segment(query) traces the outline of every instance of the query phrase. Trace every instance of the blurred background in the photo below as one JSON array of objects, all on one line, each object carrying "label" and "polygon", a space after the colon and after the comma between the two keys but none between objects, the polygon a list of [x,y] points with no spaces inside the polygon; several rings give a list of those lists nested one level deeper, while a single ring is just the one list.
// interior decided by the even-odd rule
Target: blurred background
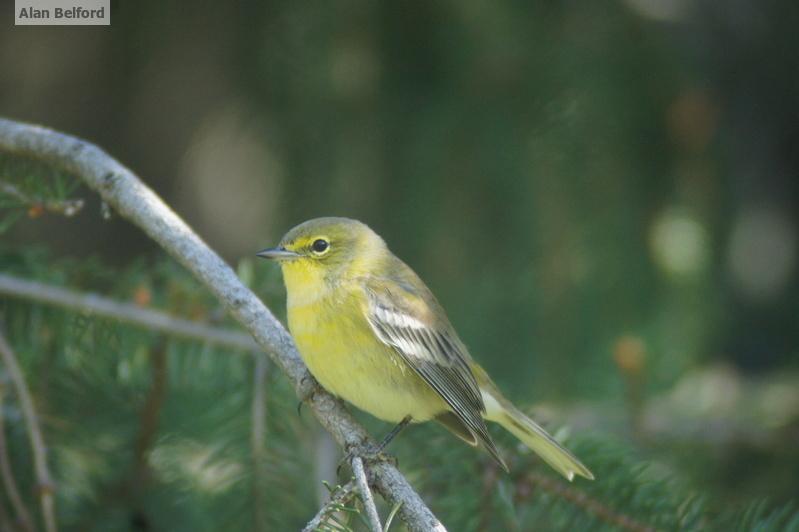
[{"label": "blurred background", "polygon": [[[782,1],[602,0],[595,2],[210,2],[114,2],[111,27],[14,27],[9,8],[0,17],[0,116],[46,125],[94,141],[141,176],[283,316],[284,296],[278,271],[251,258],[301,220],[324,215],[348,216],[367,222],[432,287],[472,352],[511,398],[568,438],[586,436],[622,446],[615,451],[682,483],[681,493],[712,499],[717,509],[766,498],[774,505],[789,503],[799,492],[799,287],[797,272],[797,208],[799,181],[799,77],[796,3]],[[1,235],[3,270],[47,278],[51,266],[65,285],[133,298],[144,286],[155,304],[205,318],[192,308],[193,289],[187,287],[179,305],[158,289],[178,271],[141,232],[117,216],[105,221],[95,195],[79,187],[72,194],[87,199],[85,210],[67,221],[57,215],[25,216]],[[207,445],[216,431],[186,428],[189,402],[180,403],[182,370],[174,369],[173,422],[164,417],[149,460],[165,496],[146,503],[149,529],[160,530],[157,504],[189,512],[195,493],[159,467],[190,444]],[[292,418],[268,429],[303,439],[316,432],[310,415],[296,419],[291,392],[269,406],[271,416]],[[205,385],[248,394],[251,369],[237,361],[225,370],[207,369]],[[269,510],[266,522],[295,529],[312,515],[317,503],[310,495],[292,506]],[[77,523],[99,488],[89,473],[62,505],[72,512],[65,522]],[[299,460],[286,483],[313,460],[294,457],[297,442],[288,437],[284,451],[269,450],[275,464]],[[6,302],[6,320],[29,332],[34,307]],[[435,427],[418,427],[408,442],[440,437],[441,446],[458,443]],[[459,530],[507,528],[453,516]],[[95,529],[127,529],[96,508]],[[412,468],[425,462],[399,440],[396,451]],[[207,356],[195,348],[174,347],[176,359]],[[470,480],[452,481],[426,493],[453,490]],[[219,521],[198,519],[192,526],[220,529]],[[132,402],[148,380],[130,382]],[[466,447],[456,460],[483,460]],[[65,438],[62,449],[94,448]],[[192,396],[202,398],[208,389],[193,381]],[[447,524],[446,499],[434,504]],[[313,478],[295,489],[315,492]],[[245,398],[239,424],[249,423]],[[374,422],[370,427],[378,435],[389,427]],[[37,358],[31,353],[29,368],[36,376]],[[118,382],[102,393],[114,398]],[[233,479],[216,494],[237,487]]]}]

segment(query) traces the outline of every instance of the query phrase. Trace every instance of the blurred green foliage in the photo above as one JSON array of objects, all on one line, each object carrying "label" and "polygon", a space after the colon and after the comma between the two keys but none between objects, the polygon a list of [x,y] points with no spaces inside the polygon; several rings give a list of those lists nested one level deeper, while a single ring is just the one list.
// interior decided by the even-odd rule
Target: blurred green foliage
[{"label": "blurred green foliage", "polygon": [[[255,469],[250,444],[251,356],[178,340],[97,317],[14,300],[0,301],[5,334],[12,338],[43,422],[55,479],[60,522],[66,530],[248,530],[253,527]],[[731,507],[724,490],[713,490],[673,464],[690,459],[700,470],[699,456],[713,449],[695,442],[685,457],[673,456],[684,448],[642,445],[598,427],[568,437],[568,445],[592,467],[598,481],[566,483],[504,432],[493,431],[510,464],[511,475],[502,474],[488,458],[433,425],[412,427],[393,446],[403,471],[451,530],[608,529],[755,530],[796,530],[799,516],[790,506],[742,499]],[[262,500],[265,530],[298,530],[317,509],[315,477],[318,430],[309,414],[297,415],[295,395],[278,371],[272,370],[267,377],[266,442]],[[126,302],[148,300],[162,308],[181,309],[207,321],[218,321],[215,302],[171,262],[137,263],[117,272],[95,261],[53,260],[43,251],[0,252],[5,273],[99,291]],[[30,507],[35,508],[35,488],[27,439],[16,403],[5,396],[6,435],[18,483]],[[273,295],[278,279],[263,269],[249,279],[254,289]],[[385,424],[360,415],[376,435],[385,430]],[[599,404],[591,416],[607,415]],[[145,421],[155,415],[154,426]]]}]

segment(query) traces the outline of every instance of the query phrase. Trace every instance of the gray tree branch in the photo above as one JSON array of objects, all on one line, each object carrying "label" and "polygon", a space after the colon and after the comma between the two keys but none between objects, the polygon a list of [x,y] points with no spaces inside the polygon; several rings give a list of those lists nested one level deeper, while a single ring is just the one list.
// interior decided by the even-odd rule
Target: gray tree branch
[{"label": "gray tree branch", "polygon": [[[308,403],[318,420],[343,448],[352,448],[373,440],[332,395],[318,388],[299,356],[290,335],[259,299],[240,282],[231,268],[198,237],[185,222],[133,173],[98,147],[81,139],[41,127],[0,118],[0,149],[15,154],[32,157],[60,167],[81,179],[121,215],[138,226],[200,280],[219,300],[286,374],[300,397],[308,397]],[[446,530],[396,468],[387,462],[370,464],[373,485],[391,506],[401,503],[399,515],[409,529],[415,531]]]},{"label": "gray tree branch", "polygon": [[362,458],[356,455],[352,460],[352,468],[355,478],[356,483],[372,532],[383,532],[380,519],[368,482]]},{"label": "gray tree branch", "polygon": [[0,294],[114,319],[124,322],[178,336],[247,351],[258,351],[259,348],[250,335],[238,331],[215,327],[175,317],[165,312],[141,307],[133,304],[120,302],[95,294],[77,292],[53,285],[22,279],[11,275],[0,273]]}]

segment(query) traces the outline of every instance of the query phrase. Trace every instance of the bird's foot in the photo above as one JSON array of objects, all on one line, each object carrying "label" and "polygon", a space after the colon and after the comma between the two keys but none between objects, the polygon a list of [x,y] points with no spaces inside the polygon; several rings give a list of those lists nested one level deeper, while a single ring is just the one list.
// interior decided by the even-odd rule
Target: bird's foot
[{"label": "bird's foot", "polygon": [[298,415],[301,415],[301,411],[303,404],[313,399],[314,395],[319,391],[320,387],[317,381],[309,374],[301,378],[300,385],[300,390],[298,391],[299,397],[299,401],[297,405],[297,411]]},{"label": "bird's foot", "polygon": [[347,454],[340,461],[337,468],[337,476],[341,469],[345,464],[349,466],[355,457],[359,457],[367,464],[381,462],[387,462],[391,463],[397,468],[399,464],[399,460],[394,456],[383,452],[383,445],[362,443],[364,444],[349,446]]}]

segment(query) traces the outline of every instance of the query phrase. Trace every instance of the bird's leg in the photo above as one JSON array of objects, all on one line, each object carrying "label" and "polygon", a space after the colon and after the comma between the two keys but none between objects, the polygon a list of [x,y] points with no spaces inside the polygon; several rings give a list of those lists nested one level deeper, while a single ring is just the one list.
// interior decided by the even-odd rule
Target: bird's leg
[{"label": "bird's leg", "polygon": [[403,418],[381,441],[378,445],[376,449],[376,453],[380,454],[395,437],[410,423],[412,419],[410,415]]},{"label": "bird's leg", "polygon": [[337,474],[345,463],[349,464],[354,456],[359,456],[368,462],[381,461],[389,461],[394,462],[395,466],[398,464],[398,460],[394,457],[383,453],[383,451],[392,440],[411,422],[412,418],[409,415],[404,418],[375,446],[369,446],[351,447],[349,451],[339,463],[337,470]]}]

